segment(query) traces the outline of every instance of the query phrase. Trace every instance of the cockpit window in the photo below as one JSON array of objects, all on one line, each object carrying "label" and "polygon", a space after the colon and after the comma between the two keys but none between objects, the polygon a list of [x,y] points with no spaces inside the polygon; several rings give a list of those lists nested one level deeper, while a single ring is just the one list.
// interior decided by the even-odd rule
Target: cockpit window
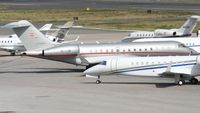
[{"label": "cockpit window", "polygon": [[183,44],[179,44],[178,47],[187,47]]},{"label": "cockpit window", "polygon": [[9,38],[12,38],[12,35],[10,35]]},{"label": "cockpit window", "polygon": [[108,62],[104,61],[99,64],[103,65],[106,65],[107,63]]}]

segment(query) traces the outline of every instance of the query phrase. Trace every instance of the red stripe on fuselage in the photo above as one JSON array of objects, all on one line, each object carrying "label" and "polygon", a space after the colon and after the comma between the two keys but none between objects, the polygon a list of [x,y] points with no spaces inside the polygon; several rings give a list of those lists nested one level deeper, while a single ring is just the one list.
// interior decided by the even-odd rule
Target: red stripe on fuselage
[{"label": "red stripe on fuselage", "polygon": [[[155,54],[153,55],[158,54],[160,54],[165,55],[163,54],[169,55],[174,54],[172,55],[177,54],[181,54],[185,55],[186,54],[191,54],[188,52],[100,52],[102,53],[98,52],[100,53],[86,53],[72,54],[59,54],[45,55],[43,56],[74,56],[89,55],[95,55],[102,54],[100,55],[105,54],[110,54],[108,55],[114,54],[112,55],[121,54],[137,54],[135,55],[142,54],[149,54],[147,55]],[[40,55],[26,55],[29,56],[42,56]]]}]

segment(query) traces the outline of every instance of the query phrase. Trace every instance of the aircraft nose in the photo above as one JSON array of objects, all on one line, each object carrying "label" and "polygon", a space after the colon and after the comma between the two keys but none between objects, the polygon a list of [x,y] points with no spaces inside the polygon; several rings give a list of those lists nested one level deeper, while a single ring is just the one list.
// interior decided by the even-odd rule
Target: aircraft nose
[{"label": "aircraft nose", "polygon": [[96,65],[94,66],[89,68],[83,72],[84,74],[93,75],[98,75],[103,73],[107,71],[108,70],[105,65]]},{"label": "aircraft nose", "polygon": [[89,68],[83,72],[84,74],[89,75],[96,75],[94,74],[98,73],[98,66],[94,66],[90,68]]}]

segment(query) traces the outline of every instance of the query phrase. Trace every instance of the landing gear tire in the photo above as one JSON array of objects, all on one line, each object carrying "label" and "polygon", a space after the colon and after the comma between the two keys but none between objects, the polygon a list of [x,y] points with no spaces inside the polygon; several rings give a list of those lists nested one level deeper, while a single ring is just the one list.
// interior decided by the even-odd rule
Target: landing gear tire
[{"label": "landing gear tire", "polygon": [[180,86],[181,86],[185,83],[184,82],[183,80],[179,80],[177,84]]},{"label": "landing gear tire", "polygon": [[191,85],[192,84],[198,84],[199,81],[197,80],[199,79],[193,78],[190,80]]},{"label": "landing gear tire", "polygon": [[101,82],[102,81],[98,80],[97,79],[96,84],[100,84]]}]

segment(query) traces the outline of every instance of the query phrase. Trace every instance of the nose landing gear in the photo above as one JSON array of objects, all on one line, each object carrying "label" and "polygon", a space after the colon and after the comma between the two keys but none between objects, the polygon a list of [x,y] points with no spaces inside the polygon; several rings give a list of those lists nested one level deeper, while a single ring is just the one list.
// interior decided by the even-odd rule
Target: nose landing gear
[{"label": "nose landing gear", "polygon": [[101,75],[98,75],[98,79],[96,80],[96,84],[100,84],[101,83],[100,76]]}]

